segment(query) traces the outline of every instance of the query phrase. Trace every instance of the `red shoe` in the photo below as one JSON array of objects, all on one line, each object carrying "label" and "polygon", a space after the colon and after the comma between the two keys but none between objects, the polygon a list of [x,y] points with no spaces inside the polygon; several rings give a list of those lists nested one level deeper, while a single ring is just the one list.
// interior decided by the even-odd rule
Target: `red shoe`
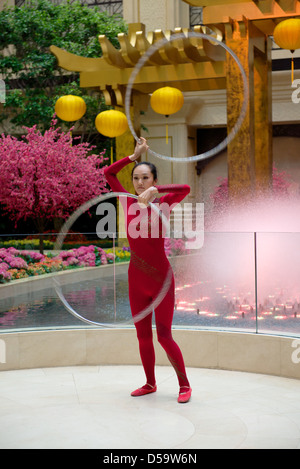
[{"label": "red shoe", "polygon": [[137,397],[149,394],[157,391],[157,387],[156,385],[152,386],[153,385],[146,384],[146,385],[142,387],[137,389],[131,393],[131,396],[136,397]]},{"label": "red shoe", "polygon": [[178,403],[186,403],[190,400],[192,392],[192,389],[190,388],[189,387],[187,391],[180,392],[178,398]]}]

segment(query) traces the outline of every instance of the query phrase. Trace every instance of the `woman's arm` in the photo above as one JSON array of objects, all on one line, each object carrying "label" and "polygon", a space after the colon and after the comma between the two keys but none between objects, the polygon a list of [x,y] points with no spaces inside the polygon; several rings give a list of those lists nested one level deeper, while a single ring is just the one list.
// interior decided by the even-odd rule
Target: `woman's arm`
[{"label": "woman's arm", "polygon": [[127,192],[119,181],[117,177],[117,173],[126,166],[132,162],[130,158],[131,157],[126,157],[119,160],[117,161],[111,165],[105,168],[104,169],[104,174],[108,183],[113,191],[116,192]]},{"label": "woman's arm", "polygon": [[185,197],[189,194],[190,190],[190,186],[186,184],[169,184],[167,185],[159,185],[155,186],[159,194],[160,193],[167,193]]},{"label": "woman's arm", "polygon": [[140,157],[143,152],[147,151],[148,147],[146,140],[143,138],[141,138],[141,143],[136,145],[135,150],[133,154],[129,156],[117,161],[108,167],[104,168],[104,174],[109,185],[114,192],[127,192],[123,187],[119,181],[117,177],[117,173],[123,169],[124,167],[133,162]]},{"label": "woman's arm", "polygon": [[169,185],[157,186],[158,192],[161,193],[167,193],[161,197],[160,202],[161,203],[166,203],[170,205],[177,204],[181,202],[190,192],[190,186],[185,184],[183,185],[175,184],[171,184]]},{"label": "woman's arm", "polygon": [[146,204],[154,198],[155,194],[162,193],[167,193],[160,198],[160,203],[166,203],[170,205],[179,203],[188,195],[190,191],[190,185],[168,184],[170,185],[163,185],[153,186],[148,189],[141,194],[138,199],[140,203]]}]

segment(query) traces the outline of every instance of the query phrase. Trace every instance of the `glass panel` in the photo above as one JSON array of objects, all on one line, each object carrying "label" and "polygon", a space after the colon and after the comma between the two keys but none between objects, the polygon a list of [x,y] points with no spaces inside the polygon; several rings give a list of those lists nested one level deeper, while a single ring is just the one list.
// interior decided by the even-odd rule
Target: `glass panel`
[{"label": "glass panel", "polygon": [[252,233],[206,233],[203,246],[198,252],[192,252],[189,256],[175,258],[174,266],[176,285],[176,306],[174,324],[178,325],[204,329],[241,330],[255,332],[256,324],[254,260],[254,246]]},{"label": "glass panel", "polygon": [[258,286],[257,290],[258,298],[258,331],[269,333],[295,335],[299,336],[300,330],[300,233],[257,233],[257,256]]},{"label": "glass panel", "polygon": [[[260,233],[256,235],[257,257],[257,277],[255,267],[255,233],[205,233],[203,246],[199,249],[184,250],[182,240],[167,241],[166,247],[174,273],[176,283],[174,321],[174,328],[238,331],[300,336],[300,233]],[[35,329],[91,327],[94,325],[73,316],[71,309],[87,320],[107,325],[111,324],[123,327],[134,327],[128,323],[131,317],[128,293],[128,282],[127,275],[130,252],[128,247],[116,247],[112,239],[99,239],[99,233],[81,233],[78,240],[76,232],[66,236],[62,252],[53,252],[56,234],[44,235],[44,257],[39,256],[39,240],[31,235],[0,236],[0,331]],[[257,309],[256,304],[256,279],[257,283]],[[116,263],[111,259],[115,256]]]},{"label": "glass panel", "polygon": [[[91,321],[104,321],[113,322],[115,318],[115,301],[118,310],[129,317],[130,310],[122,307],[122,298],[127,296],[122,292],[127,289],[127,278],[128,252],[122,249],[118,250],[114,248],[112,240],[100,240],[96,233],[84,233],[79,235],[73,233],[65,237],[63,248],[65,253],[52,251],[55,244],[56,234],[43,236],[45,250],[43,255],[39,255],[39,239],[31,235],[17,236],[9,239],[5,236],[0,236],[0,330],[15,329],[55,328],[86,325],[80,320],[74,317],[69,311],[58,295],[57,291],[60,287],[66,304]],[[114,265],[111,258],[112,253],[117,256],[116,260],[120,265],[118,272],[118,279],[114,274]]]}]

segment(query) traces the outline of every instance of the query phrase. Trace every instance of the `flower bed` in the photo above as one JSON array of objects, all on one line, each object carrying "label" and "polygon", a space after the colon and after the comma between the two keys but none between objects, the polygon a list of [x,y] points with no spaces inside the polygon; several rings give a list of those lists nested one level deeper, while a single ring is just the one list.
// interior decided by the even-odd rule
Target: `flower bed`
[{"label": "flower bed", "polygon": [[[74,249],[67,251],[62,251],[58,256],[43,255],[35,251],[22,250],[18,250],[13,247],[5,248],[0,248],[0,283],[4,283],[13,280],[35,276],[55,272],[81,267],[92,267],[112,263],[114,259],[114,253],[107,253],[101,248],[91,245],[91,246]],[[116,261],[120,261],[119,257],[116,252]]]},{"label": "flower bed", "polygon": [[[66,251],[62,251],[56,256],[50,254],[46,255],[42,255],[36,251],[26,250],[20,250],[13,247],[4,248],[0,248],[0,283],[5,283],[13,280],[25,278],[82,267],[95,267],[115,262],[125,262],[130,260],[130,247],[125,247],[105,250],[94,245],[89,245]],[[183,240],[174,240],[166,238],[165,243],[165,248],[167,256],[182,254],[185,250]]]}]

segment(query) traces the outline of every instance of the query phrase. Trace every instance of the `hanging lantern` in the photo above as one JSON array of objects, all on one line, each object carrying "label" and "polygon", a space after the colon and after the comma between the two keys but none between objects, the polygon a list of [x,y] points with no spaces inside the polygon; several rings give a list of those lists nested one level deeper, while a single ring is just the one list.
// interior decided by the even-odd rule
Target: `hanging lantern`
[{"label": "hanging lantern", "polygon": [[72,95],[61,96],[56,102],[55,107],[55,112],[59,118],[64,121],[71,122],[76,121],[82,118],[86,111],[86,106],[85,102],[81,97]]},{"label": "hanging lantern", "polygon": [[295,50],[300,48],[300,18],[291,18],[293,19],[288,19],[281,22],[276,26],[273,33],[274,41],[279,47],[283,49],[290,50],[292,54],[292,83],[294,80],[294,57],[293,55]]},{"label": "hanging lantern", "polygon": [[[150,102],[152,109],[156,112],[165,115],[167,119],[171,114],[178,112],[182,107],[184,103],[184,98],[182,92],[176,88],[170,87],[165,87],[158,89],[152,94]],[[168,143],[168,124],[166,124],[166,143]]]},{"label": "hanging lantern", "polygon": [[[117,137],[123,134],[128,128],[128,123],[127,118],[124,113],[116,110],[108,110],[100,113],[96,116],[95,123],[96,128],[98,132],[105,136],[112,138]],[[111,143],[111,162],[113,162],[113,147]]]}]

